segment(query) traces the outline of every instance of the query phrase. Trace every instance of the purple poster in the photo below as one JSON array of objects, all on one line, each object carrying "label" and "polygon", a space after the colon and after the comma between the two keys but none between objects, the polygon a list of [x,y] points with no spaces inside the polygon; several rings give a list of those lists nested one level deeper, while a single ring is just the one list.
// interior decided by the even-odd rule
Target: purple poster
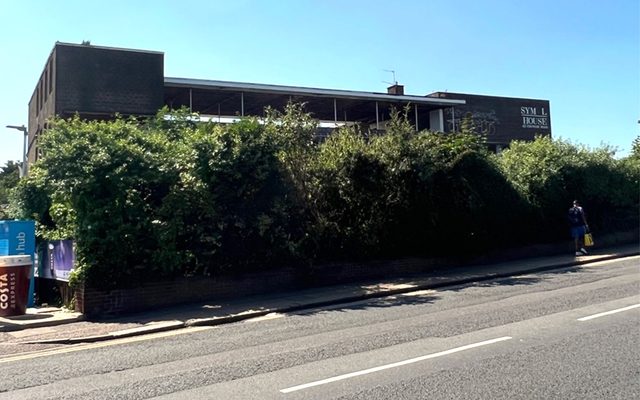
[{"label": "purple poster", "polygon": [[68,281],[71,270],[72,271],[75,264],[75,252],[73,240],[59,240],[57,241],[50,241],[45,244],[44,255],[40,268],[40,277],[50,279]]}]

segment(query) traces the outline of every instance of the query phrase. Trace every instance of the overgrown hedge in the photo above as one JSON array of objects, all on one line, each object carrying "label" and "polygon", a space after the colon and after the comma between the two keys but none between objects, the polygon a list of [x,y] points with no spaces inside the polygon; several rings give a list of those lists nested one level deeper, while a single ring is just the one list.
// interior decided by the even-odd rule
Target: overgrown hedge
[{"label": "overgrown hedge", "polygon": [[270,268],[287,264],[303,267],[314,262],[385,257],[480,254],[488,250],[539,242],[559,241],[567,239],[566,212],[573,198],[581,198],[594,228],[602,232],[638,226],[639,151],[624,160],[616,160],[609,148],[591,150],[562,141],[540,138],[531,143],[517,142],[499,156],[488,153],[482,137],[472,132],[453,134],[415,132],[404,114],[395,112],[386,135],[367,137],[355,127],[344,127],[319,144],[313,137],[318,123],[303,111],[302,105],[290,104],[283,113],[267,109],[263,119],[247,118],[235,124],[196,123],[197,117],[184,111],[163,111],[151,120],[120,119],[112,121],[57,120],[41,139],[42,156],[16,190],[13,205],[15,217],[36,219],[39,239],[76,239],[79,264],[74,280],[84,280],[95,288],[132,287],[146,280],[189,275],[225,274]]}]

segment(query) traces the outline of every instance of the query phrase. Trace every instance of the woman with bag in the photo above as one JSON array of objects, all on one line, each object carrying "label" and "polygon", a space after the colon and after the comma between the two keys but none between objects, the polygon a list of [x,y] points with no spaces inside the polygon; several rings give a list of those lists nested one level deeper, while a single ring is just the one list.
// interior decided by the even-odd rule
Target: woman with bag
[{"label": "woman with bag", "polygon": [[571,228],[571,234],[574,239],[575,249],[575,256],[586,255],[589,254],[584,247],[584,237],[588,230],[588,226],[583,208],[579,204],[578,200],[574,200],[573,205],[569,210],[568,217]]}]

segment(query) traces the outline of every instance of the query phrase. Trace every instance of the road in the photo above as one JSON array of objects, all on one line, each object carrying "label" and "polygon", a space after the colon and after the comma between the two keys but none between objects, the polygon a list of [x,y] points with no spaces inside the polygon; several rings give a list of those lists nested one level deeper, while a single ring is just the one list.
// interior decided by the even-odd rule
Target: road
[{"label": "road", "polygon": [[9,399],[258,399],[640,399],[640,256],[553,271],[420,292],[284,315],[274,315],[229,325],[195,328],[109,342],[63,347],[42,352],[10,356],[0,359],[0,400]]}]

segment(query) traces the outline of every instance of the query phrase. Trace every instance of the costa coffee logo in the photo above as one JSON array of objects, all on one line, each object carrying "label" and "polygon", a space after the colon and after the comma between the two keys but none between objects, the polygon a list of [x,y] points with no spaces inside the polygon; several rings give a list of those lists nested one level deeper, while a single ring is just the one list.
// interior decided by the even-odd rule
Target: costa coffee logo
[{"label": "costa coffee logo", "polygon": [[8,273],[0,275],[0,309],[5,310],[9,308],[10,292],[11,291],[9,287],[10,283]]}]

